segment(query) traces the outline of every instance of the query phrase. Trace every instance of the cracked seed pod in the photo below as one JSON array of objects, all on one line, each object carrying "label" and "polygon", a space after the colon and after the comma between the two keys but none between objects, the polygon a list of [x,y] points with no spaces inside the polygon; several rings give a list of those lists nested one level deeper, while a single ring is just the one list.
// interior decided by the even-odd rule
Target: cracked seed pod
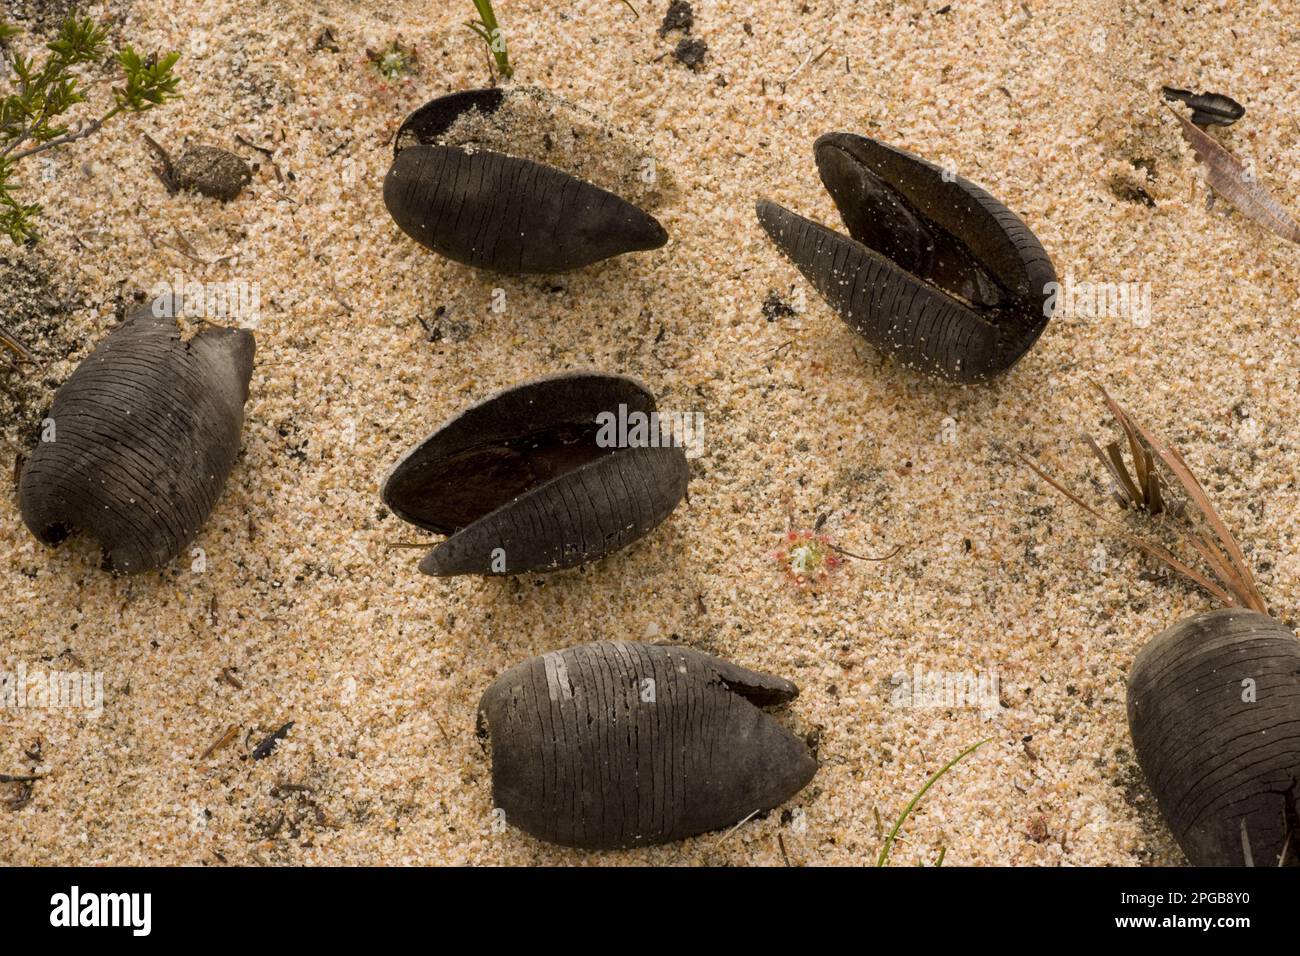
[{"label": "cracked seed pod", "polygon": [[813,778],[818,766],[803,741],[759,708],[789,702],[799,689],[790,681],[749,670],[689,648],[616,641],[585,644],[535,657],[510,668],[484,693],[479,706],[479,733],[490,737],[494,802],[509,823],[544,841],[582,848],[607,849],[663,843],[732,825],[757,811],[774,808],[797,794]]},{"label": "cracked seed pod", "polygon": [[632,379],[595,373],[567,373],[511,387],[460,413],[395,465],[383,487],[382,500],[397,516],[426,530],[449,536],[421,560],[420,571],[434,576],[519,574],[563,569],[596,560],[639,539],[667,518],[687,491],[688,465],[681,444],[649,444],[651,429],[635,443],[613,434],[601,417],[647,418],[657,410],[652,394]]},{"label": "cracked seed pod", "polygon": [[864,137],[846,133],[828,133],[816,140],[814,151],[820,174],[850,234],[846,237],[763,198],[757,205],[758,219],[771,238],[845,321],[879,351],[921,372],[957,382],[984,381],[1010,368],[1038,339],[1052,311],[1055,271],[1040,243],[1020,219],[980,187],[921,158]]},{"label": "cracked seed pod", "polygon": [[617,255],[662,247],[668,238],[661,224],[637,203],[652,205],[662,196],[653,162],[592,115],[536,88],[490,89],[457,92],[431,101],[409,116],[397,133],[394,159],[384,183],[384,202],[397,225],[416,242],[452,260],[478,268],[507,273],[554,273],[576,269]]},{"label": "cracked seed pod", "polygon": [[152,302],[138,308],[88,355],[56,393],[52,406],[53,440],[41,440],[24,465],[19,483],[19,502],[24,523],[41,542],[54,546],[79,529],[91,534],[103,548],[105,569],[128,574],[157,569],[182,552],[200,531],[221,492],[237,455],[254,354],[254,336],[246,330],[209,327],[185,340],[167,299],[158,299],[157,316]]},{"label": "cracked seed pod", "polygon": [[1276,866],[1290,837],[1289,862],[1296,865],[1300,838],[1297,799],[1300,794],[1300,643],[1289,628],[1270,616],[1235,608],[1200,614],[1175,624],[1146,645],[1135,660],[1128,682],[1127,710],[1135,752],[1163,816],[1192,866]]}]

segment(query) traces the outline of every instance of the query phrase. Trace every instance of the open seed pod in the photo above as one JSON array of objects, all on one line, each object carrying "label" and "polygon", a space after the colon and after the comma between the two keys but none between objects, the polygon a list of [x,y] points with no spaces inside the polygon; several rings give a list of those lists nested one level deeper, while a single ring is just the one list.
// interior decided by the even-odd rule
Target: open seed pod
[{"label": "open seed pod", "polygon": [[760,708],[793,700],[799,691],[790,681],[749,670],[688,648],[617,641],[586,644],[532,658],[509,669],[484,693],[479,706],[479,732],[490,736],[494,803],[509,823],[543,840],[569,846],[606,849],[663,843],[731,825],[754,812],[779,806],[808,784],[818,765],[801,740]]},{"label": "open seed pod", "polygon": [[1055,271],[1040,243],[1019,218],[980,187],[921,158],[870,139],[849,133],[829,133],[818,138],[813,149],[820,174],[850,234],[846,237],[763,198],[757,205],[758,219],[771,238],[846,322],[882,353],[922,372],[962,383],[987,379],[1010,368],[1035,342],[1049,320]]},{"label": "open seed pod", "polygon": [[440,576],[464,574],[502,575],[557,570],[596,560],[640,538],[668,517],[687,491],[688,469],[684,449],[657,436],[633,443],[614,438],[601,416],[648,417],[657,410],[652,394],[633,379],[595,373],[568,373],[532,381],[503,391],[459,414],[406,456],[392,469],[381,494],[386,505],[405,521],[449,537],[434,548],[419,565],[423,573]]},{"label": "open seed pod", "polygon": [[396,134],[395,157],[384,183],[384,202],[397,225],[418,243],[446,257],[470,266],[505,273],[553,273],[576,269],[624,253],[659,248],[668,238],[659,222],[636,203],[652,204],[658,198],[657,175],[645,175],[647,158],[593,116],[541,90],[529,88],[492,88],[458,92],[433,100],[410,115]]},{"label": "open seed pod", "polygon": [[24,464],[19,485],[19,504],[25,524],[40,541],[53,546],[78,529],[91,534],[103,547],[105,568],[126,574],[159,568],[177,555],[195,538],[219,497],[237,455],[255,348],[250,331],[209,326],[186,340],[173,317],[173,301],[163,298],[139,307],[83,360],[56,393],[50,415],[51,427]]},{"label": "open seed pod", "polygon": [[1290,866],[1300,861],[1300,645],[1290,628],[1268,615],[1232,608],[1200,614],[1175,624],[1146,645],[1135,660],[1128,682],[1127,710],[1136,755],[1164,817],[1188,859],[1195,866],[1278,866],[1285,850]]}]

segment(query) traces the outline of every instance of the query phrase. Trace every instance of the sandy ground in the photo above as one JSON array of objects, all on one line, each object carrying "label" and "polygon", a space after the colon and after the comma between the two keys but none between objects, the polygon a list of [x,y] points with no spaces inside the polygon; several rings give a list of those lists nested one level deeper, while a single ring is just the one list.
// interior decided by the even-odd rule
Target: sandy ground
[{"label": "sandy ground", "polygon": [[[1124,712],[1124,676],[1137,649],[1160,629],[1212,603],[1097,531],[1014,462],[1023,449],[1104,501],[1076,439],[1108,428],[1088,381],[1094,377],[1185,450],[1246,547],[1278,617],[1297,618],[1297,321],[1299,252],[1214,202],[1158,93],[1163,83],[1227,92],[1247,105],[1246,119],[1218,135],[1293,208],[1300,206],[1299,33],[1272,5],[1051,0],[988,2],[699,1],[694,32],[710,51],[698,72],[673,60],[680,33],[656,36],[667,0],[563,0],[500,0],[519,82],[544,86],[648,139],[681,193],[657,212],[672,237],[666,247],[556,278],[497,278],[438,259],[399,234],[381,203],[389,137],[409,110],[437,93],[485,84],[487,69],[463,2],[138,2],[104,8],[140,47],[181,49],[185,99],[57,154],[49,176],[27,176],[48,210],[38,260],[65,309],[33,339],[48,361],[36,378],[37,407],[139,292],[173,276],[257,284],[262,312],[242,457],[202,537],[206,571],[184,557],[163,572],[122,580],[101,572],[88,542],[46,550],[23,527],[11,492],[0,499],[0,665],[103,673],[103,714],[0,709],[0,773],[45,773],[19,810],[0,804],[0,859],[13,863],[456,863],[855,864],[874,859],[889,823],[930,774],[971,742],[992,739],[931,790],[894,852],[893,862],[1051,865],[1180,863],[1132,759]],[[788,807],[721,834],[631,853],[570,852],[491,825],[490,767],[473,733],[478,695],[509,664],[547,650],[597,638],[670,639],[796,680],[803,692],[781,717],[816,744],[822,770]],[[883,362],[822,303],[761,233],[752,209],[759,193],[833,224],[810,154],[820,132],[857,130],[953,166],[1016,209],[1075,281],[1150,283],[1152,319],[1058,317],[1016,369],[989,388],[943,387]],[[437,581],[416,574],[417,553],[384,546],[420,537],[380,507],[377,487],[391,464],[434,426],[471,400],[535,375],[584,366],[632,374],[652,385],[665,408],[706,413],[706,455],[694,462],[689,501],[656,533],[596,566],[543,578]],[[259,164],[253,184],[232,204],[163,191],[140,136],[215,144]],[[1003,702],[989,717],[973,708],[895,707],[891,674],[914,669],[998,674]],[[859,554],[905,550],[883,563],[848,562],[813,592],[792,587],[771,555],[788,529],[810,528],[821,514],[834,541]],[[381,83],[365,54],[398,38],[417,53],[418,71],[399,84]],[[41,413],[28,403],[3,431],[4,477]],[[258,740],[290,719],[294,728],[269,760],[247,759]],[[769,321],[762,306],[772,292],[807,309]],[[175,252],[178,230],[207,265]],[[327,25],[340,49],[312,49]],[[490,311],[493,288],[506,290],[506,311]],[[232,726],[233,742],[199,759]]]}]

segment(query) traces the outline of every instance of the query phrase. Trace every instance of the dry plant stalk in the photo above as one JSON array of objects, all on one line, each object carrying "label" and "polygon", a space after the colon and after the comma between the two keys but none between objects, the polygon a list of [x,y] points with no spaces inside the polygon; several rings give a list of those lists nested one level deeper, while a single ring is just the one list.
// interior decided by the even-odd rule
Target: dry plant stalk
[{"label": "dry plant stalk", "polygon": [[1300,225],[1273,195],[1265,188],[1245,165],[1212,137],[1200,129],[1178,111],[1169,107],[1181,124],[1183,135],[1205,167],[1207,180],[1210,186],[1225,197],[1246,217],[1277,235],[1294,243],[1300,243]]},{"label": "dry plant stalk", "polygon": [[[1226,606],[1246,608],[1268,615],[1268,610],[1239,545],[1178,450],[1141,425],[1097,383],[1098,390],[1127,437],[1135,474],[1130,475],[1117,442],[1112,442],[1105,453],[1089,435],[1084,438],[1106,466],[1114,482],[1116,499],[1125,507],[1145,511],[1150,517],[1163,513],[1182,519],[1182,526],[1174,529],[1180,542],[1190,546],[1209,567],[1208,575],[1179,559],[1171,550],[1126,531],[1116,520],[1107,517],[1047,473],[1023,452],[1020,459],[1037,475],[1087,513],[1117,529],[1125,539],[1213,595]],[[1169,469],[1194,507],[1194,516],[1179,505],[1171,506],[1161,490],[1156,458]]]},{"label": "dry plant stalk", "polygon": [[6,349],[18,356],[18,361],[1,351],[0,353],[12,367],[17,368],[20,362],[36,365],[37,360],[34,354],[18,339],[0,326],[0,350]]}]

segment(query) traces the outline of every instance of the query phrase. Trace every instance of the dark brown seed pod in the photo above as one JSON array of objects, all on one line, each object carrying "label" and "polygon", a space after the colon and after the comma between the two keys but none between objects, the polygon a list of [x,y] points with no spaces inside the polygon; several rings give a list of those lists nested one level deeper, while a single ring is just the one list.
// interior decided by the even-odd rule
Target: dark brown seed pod
[{"label": "dark brown seed pod", "polygon": [[585,644],[530,659],[509,669],[484,693],[479,706],[479,732],[490,737],[494,802],[509,823],[549,843],[593,849],[608,849],[662,843],[729,826],[756,812],[781,805],[808,784],[818,767],[802,740],[759,708],[794,700],[799,689],[787,680],[755,672],[688,648],[617,641]]},{"label": "dark brown seed pod", "polygon": [[449,535],[422,560],[420,571],[437,577],[464,574],[500,575],[557,570],[596,560],[637,540],[667,518],[687,491],[688,469],[684,449],[650,429],[634,443],[611,437],[607,416],[648,419],[657,409],[650,391],[632,379],[595,373],[568,373],[509,388],[459,414],[406,456],[394,468],[381,491],[384,502],[399,517],[429,531]]},{"label": "dark brown seed pod", "polygon": [[642,192],[653,201],[658,174],[596,118],[541,90],[526,88],[461,91],[432,101],[409,116],[397,133],[394,161],[384,182],[384,202],[397,225],[419,244],[455,261],[478,268],[507,273],[552,273],[572,270],[624,253],[659,248],[668,238],[659,221],[624,195]]},{"label": "dark brown seed pod", "polygon": [[814,151],[821,176],[850,234],[846,237],[765,199],[757,202],[758,219],[771,238],[846,322],[882,352],[919,371],[958,382],[982,381],[1008,369],[1031,347],[1046,326],[1054,301],[1056,272],[1038,240],[1016,215],[978,186],[923,159],[865,137],[846,133],[829,133],[816,140]]},{"label": "dark brown seed pod", "polygon": [[186,340],[172,316],[170,300],[160,299],[137,309],[86,357],[56,393],[50,415],[51,433],[35,447],[20,476],[19,501],[24,522],[38,539],[53,546],[78,529],[93,535],[103,548],[105,568],[129,574],[159,568],[184,550],[203,526],[223,488],[237,454],[254,355],[254,336],[246,330],[208,327]]},{"label": "dark brown seed pod", "polygon": [[1208,92],[1196,94],[1190,91],[1166,86],[1161,88],[1165,99],[1172,102],[1181,102],[1192,109],[1191,122],[1200,127],[1211,125],[1230,126],[1245,115],[1245,108],[1238,102],[1223,94]]},{"label": "dark brown seed pod", "polygon": [[1138,654],[1128,681],[1127,710],[1135,752],[1164,817],[1192,866],[1277,866],[1286,851],[1289,865],[1298,865],[1300,826],[1297,808],[1300,797],[1300,643],[1288,627],[1268,615],[1235,608],[1200,614],[1178,623],[1155,638]]}]

